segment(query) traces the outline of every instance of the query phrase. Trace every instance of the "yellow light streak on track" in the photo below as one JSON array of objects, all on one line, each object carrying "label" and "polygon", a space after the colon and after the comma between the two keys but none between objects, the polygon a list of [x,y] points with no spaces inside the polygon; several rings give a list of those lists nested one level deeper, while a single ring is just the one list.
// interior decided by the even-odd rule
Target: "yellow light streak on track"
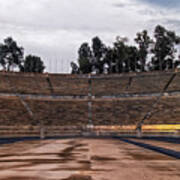
[{"label": "yellow light streak on track", "polygon": [[143,126],[143,130],[149,130],[153,129],[160,130],[180,130],[180,124],[176,124],[178,125],[145,125]]},{"label": "yellow light streak on track", "polygon": [[[149,131],[147,130],[153,131],[151,130],[159,131],[157,130],[162,131],[173,131],[180,130],[180,124],[166,125],[168,124],[164,124],[160,125],[143,125],[142,130],[145,131]],[[121,130],[135,130],[136,128],[136,126],[134,125],[130,126],[95,126],[94,129],[99,130],[118,130],[116,131]]]}]

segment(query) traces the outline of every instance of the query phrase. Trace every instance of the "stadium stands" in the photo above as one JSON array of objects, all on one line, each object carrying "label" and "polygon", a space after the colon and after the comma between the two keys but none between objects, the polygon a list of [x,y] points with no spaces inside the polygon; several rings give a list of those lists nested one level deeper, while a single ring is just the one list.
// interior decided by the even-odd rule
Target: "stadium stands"
[{"label": "stadium stands", "polygon": [[72,125],[80,126],[87,125],[88,123],[88,106],[86,101],[82,101],[64,100],[59,101],[55,100],[26,100],[26,102],[30,107],[33,113],[34,113],[35,119],[38,119],[40,122],[43,121],[43,124],[49,126],[74,126]]},{"label": "stadium stands", "polygon": [[[145,116],[146,113],[151,110],[152,105],[155,101],[157,99],[153,98],[144,98],[138,99],[140,98],[136,99],[131,99],[127,100],[126,98],[125,100],[99,101],[93,102],[93,123],[96,125],[134,125]],[[171,97],[167,98],[167,97],[162,99],[155,109],[152,117],[146,121],[145,120],[145,124],[180,124],[180,98],[175,97]]]},{"label": "stadium stands", "polygon": [[79,76],[75,76],[75,77],[71,75],[67,76],[59,75],[50,75],[50,80],[52,84],[54,93],[56,95],[76,96],[74,95],[79,96],[87,95],[88,93],[88,78],[82,78]]},{"label": "stadium stands", "polygon": [[21,74],[16,73],[14,74],[1,74],[0,77],[0,82],[1,80],[0,87],[0,92],[11,93],[30,94],[50,94],[50,91],[48,85],[46,81],[46,76],[39,75],[35,75],[29,74],[29,76],[21,73]]},{"label": "stadium stands", "polygon": [[[40,130],[37,126],[46,126],[46,129],[52,129],[56,128],[56,132],[69,128],[69,132],[73,126],[83,127],[92,122],[92,125],[99,126],[136,126],[139,121],[151,110],[153,105],[172,76],[172,72],[155,72],[151,73],[147,73],[120,75],[94,75],[90,78],[86,75],[77,75],[35,74],[11,73],[0,73],[0,135],[4,133],[2,126],[16,127],[23,127],[22,131],[20,131],[16,134],[23,134],[25,131],[28,134],[37,134]],[[180,124],[180,73],[177,73],[176,77],[169,86],[166,93],[176,92],[176,94],[163,94],[163,96],[153,109],[153,116],[144,122],[145,125],[178,124]],[[28,112],[32,110],[32,115]],[[88,102],[92,102],[92,105]]]},{"label": "stadium stands", "polygon": [[172,75],[173,74],[169,74],[153,75],[153,74],[151,75],[137,76],[132,79],[132,81],[131,88],[127,91],[130,93],[157,93],[162,91],[162,90],[168,82]]},{"label": "stadium stands", "polygon": [[[145,94],[153,93],[157,93],[161,92],[164,87],[172,76],[172,73],[154,73],[156,74],[150,73],[152,74],[146,73],[141,73],[138,75],[132,74],[121,76],[123,75],[117,76],[112,76],[110,75],[101,77],[95,76],[92,79],[92,94],[96,96],[106,96],[124,94],[134,94],[147,93]],[[177,83],[180,79],[180,75],[179,73],[175,81],[172,85],[168,90],[169,91],[180,89],[180,85]]]},{"label": "stadium stands", "polygon": [[163,97],[158,104],[155,109],[152,117],[144,122],[146,123],[144,124],[180,124],[180,96],[175,96],[171,97]]},{"label": "stadium stands", "polygon": [[31,118],[26,110],[19,99],[16,97],[0,97],[0,124],[4,126],[5,125],[13,126],[33,125],[37,125],[38,122],[37,122],[32,119]]},{"label": "stadium stands", "polygon": [[97,96],[109,96],[116,95],[127,92],[129,86],[130,80],[130,78],[128,77],[122,77],[116,78],[105,76],[107,77],[100,78],[96,78],[92,79],[92,95]]},{"label": "stadium stands", "polygon": [[175,79],[170,85],[168,89],[168,91],[180,91],[180,73],[178,73],[175,78]]}]

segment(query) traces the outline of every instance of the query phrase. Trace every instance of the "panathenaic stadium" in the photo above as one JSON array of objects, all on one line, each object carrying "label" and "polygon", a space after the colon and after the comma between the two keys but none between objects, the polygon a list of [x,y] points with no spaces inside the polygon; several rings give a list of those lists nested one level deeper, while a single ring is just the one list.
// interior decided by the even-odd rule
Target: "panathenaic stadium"
[{"label": "panathenaic stadium", "polygon": [[72,75],[50,74],[8,73],[0,72],[0,79],[0,180],[114,180],[180,180],[180,174],[180,72],[157,72],[135,73],[116,75]]}]

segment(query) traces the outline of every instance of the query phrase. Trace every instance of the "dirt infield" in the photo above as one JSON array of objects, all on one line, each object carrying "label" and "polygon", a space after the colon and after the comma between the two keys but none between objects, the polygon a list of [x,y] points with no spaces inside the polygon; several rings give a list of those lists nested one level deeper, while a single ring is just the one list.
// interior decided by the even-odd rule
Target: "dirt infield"
[{"label": "dirt infield", "polygon": [[[68,139],[66,140],[56,140],[34,141],[19,142],[12,144],[0,146],[0,180],[122,180],[173,180],[180,180],[180,161],[170,157],[130,144],[118,140],[108,139]],[[169,147],[167,143],[165,147]],[[157,145],[160,145],[159,141]]]}]

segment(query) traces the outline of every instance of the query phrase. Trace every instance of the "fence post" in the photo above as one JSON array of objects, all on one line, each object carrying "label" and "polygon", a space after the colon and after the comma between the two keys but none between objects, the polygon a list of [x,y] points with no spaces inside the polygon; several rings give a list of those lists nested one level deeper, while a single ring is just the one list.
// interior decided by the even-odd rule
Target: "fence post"
[{"label": "fence post", "polygon": [[41,126],[40,129],[40,138],[41,140],[45,139],[45,130],[43,126]]},{"label": "fence post", "polygon": [[137,136],[138,138],[142,138],[142,127],[139,127],[137,130]]}]

